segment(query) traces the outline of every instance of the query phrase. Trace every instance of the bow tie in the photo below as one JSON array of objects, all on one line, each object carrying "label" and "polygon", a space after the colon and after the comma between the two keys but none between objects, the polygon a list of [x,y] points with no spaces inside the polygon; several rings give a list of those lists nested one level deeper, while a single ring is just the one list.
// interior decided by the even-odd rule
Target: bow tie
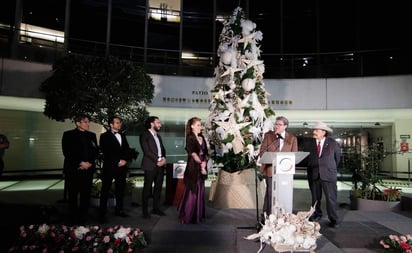
[{"label": "bow tie", "polygon": [[121,133],[118,132],[113,132],[114,135],[119,134]]}]

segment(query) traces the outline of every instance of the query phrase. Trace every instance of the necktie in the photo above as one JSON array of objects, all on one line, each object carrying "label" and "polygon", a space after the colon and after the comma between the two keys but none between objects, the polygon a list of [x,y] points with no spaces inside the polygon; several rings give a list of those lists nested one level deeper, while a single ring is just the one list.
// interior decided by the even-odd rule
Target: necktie
[{"label": "necktie", "polygon": [[320,147],[320,142],[317,142],[317,150],[318,158],[320,156],[321,146]]},{"label": "necktie", "polygon": [[121,136],[119,132],[113,132],[113,133],[121,146],[122,142]]}]

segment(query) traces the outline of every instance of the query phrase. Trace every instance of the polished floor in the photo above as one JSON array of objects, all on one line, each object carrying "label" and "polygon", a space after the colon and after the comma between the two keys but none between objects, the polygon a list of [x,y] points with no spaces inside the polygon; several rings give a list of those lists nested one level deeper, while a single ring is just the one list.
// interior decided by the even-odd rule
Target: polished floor
[{"label": "polished floor", "polygon": [[[204,253],[244,253],[257,252],[260,246],[259,242],[244,239],[244,237],[256,232],[257,218],[257,209],[218,209],[213,207],[213,203],[208,202],[208,218],[200,224],[182,224],[178,223],[176,206],[164,204],[163,208],[167,215],[162,217],[153,215],[151,219],[143,219],[141,209],[138,205],[141,188],[141,184],[138,183],[135,196],[128,196],[126,209],[130,216],[126,218],[116,217],[112,211],[109,215],[109,222],[102,226],[107,226],[118,224],[142,228],[150,245],[142,252],[149,253],[176,252],[183,253],[189,252]],[[390,234],[399,234],[412,233],[412,212],[405,210],[394,212],[370,212],[350,210],[349,194],[350,182],[339,182],[339,212],[342,222],[340,228],[330,228],[326,225],[328,221],[325,217],[320,222],[322,236],[318,239],[316,252],[324,253],[339,252],[359,253],[368,252],[383,252],[378,241]],[[16,236],[18,225],[43,222],[52,223],[63,223],[68,205],[61,201],[63,194],[63,181],[59,179],[36,179],[34,180],[14,180],[0,181],[0,252],[6,252]],[[310,206],[310,197],[305,180],[294,180],[294,211],[308,210]],[[88,224],[98,224],[96,217],[96,208],[91,208]],[[406,194],[411,193],[411,189],[404,184],[401,188]],[[274,250],[268,245],[262,252],[274,252]]]}]

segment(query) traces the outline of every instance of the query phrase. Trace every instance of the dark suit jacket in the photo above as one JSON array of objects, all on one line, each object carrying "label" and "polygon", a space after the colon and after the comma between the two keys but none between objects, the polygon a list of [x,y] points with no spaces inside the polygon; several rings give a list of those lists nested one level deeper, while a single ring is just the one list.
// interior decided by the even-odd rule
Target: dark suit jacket
[{"label": "dark suit jacket", "polygon": [[118,164],[120,160],[124,160],[129,161],[131,160],[130,155],[129,149],[130,149],[128,142],[125,135],[121,133],[122,142],[122,146],[118,141],[115,135],[109,130],[100,135],[100,146],[103,153],[103,157],[104,161],[103,165],[103,169],[108,169],[119,168]]},{"label": "dark suit jacket", "polygon": [[98,153],[98,147],[96,135],[95,133],[88,131],[81,131],[76,128],[71,130],[65,131],[62,138],[62,147],[64,158],[64,172],[69,173],[74,171],[78,169],[80,164],[82,161],[89,162],[93,164],[92,169],[95,169],[95,164]]},{"label": "dark suit jacket", "polygon": [[[155,167],[159,157],[158,156],[158,152],[157,148],[156,143],[153,136],[149,130],[147,128],[141,135],[139,140],[143,152],[143,156],[141,166],[143,170],[154,170]],[[161,150],[162,157],[166,157],[166,152],[164,146],[162,142],[162,139],[158,133],[157,135],[160,142]]]},{"label": "dark suit jacket", "polygon": [[[297,138],[293,134],[286,132],[285,134],[285,138],[284,143],[281,150],[279,150],[279,140],[276,136],[275,132],[273,131],[269,131],[264,134],[264,137],[262,143],[260,147],[259,155],[260,157],[266,152],[297,152],[298,150]],[[262,164],[260,170],[261,174],[265,176],[272,176],[273,171],[272,164]]]},{"label": "dark suit jacket", "polygon": [[317,151],[317,147],[316,140],[312,139],[309,143],[309,147],[307,151],[310,152],[308,159],[308,179],[312,180],[316,179],[320,177],[323,181],[337,181],[337,167],[339,163],[341,154],[339,145],[334,139],[327,137],[325,140],[322,150],[321,156],[318,158]]}]

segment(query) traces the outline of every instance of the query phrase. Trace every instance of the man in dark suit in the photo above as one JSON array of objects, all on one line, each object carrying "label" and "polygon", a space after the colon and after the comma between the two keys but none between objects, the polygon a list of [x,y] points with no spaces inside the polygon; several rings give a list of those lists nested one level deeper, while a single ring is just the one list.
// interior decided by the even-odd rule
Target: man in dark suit
[{"label": "man in dark suit", "polygon": [[130,148],[126,136],[122,133],[120,131],[122,127],[122,120],[116,116],[111,116],[109,119],[109,123],[110,129],[100,136],[100,145],[103,155],[103,167],[101,172],[102,184],[99,211],[100,216],[99,217],[100,222],[106,222],[107,203],[113,179],[115,182],[115,196],[116,200],[115,215],[122,217],[128,217],[128,214],[124,210],[124,194],[126,185],[126,181],[128,169],[128,162],[130,159]]},{"label": "man in dark suit", "polygon": [[[149,197],[153,196],[153,208],[152,213],[157,215],[164,216],[165,214],[160,208],[160,199],[166,163],[166,152],[162,142],[162,139],[158,133],[161,127],[161,123],[158,117],[154,116],[151,116],[146,119],[145,124],[146,130],[140,135],[140,143],[143,153],[142,163],[141,166],[144,171],[144,183],[142,195],[142,201],[143,217],[147,219],[151,216],[148,210]],[[154,182],[154,188],[152,193],[152,186]]]},{"label": "man in dark suit", "polygon": [[321,202],[323,189],[326,200],[326,206],[328,217],[330,221],[329,226],[332,227],[337,227],[339,223],[339,219],[336,208],[337,208],[337,167],[339,163],[341,154],[339,144],[334,139],[328,136],[333,134],[332,129],[322,122],[318,122],[313,128],[313,139],[309,141],[308,146],[306,151],[310,152],[308,159],[307,171],[309,187],[311,192],[312,200],[312,206],[315,205],[315,211],[310,220],[314,221],[318,221],[322,218]]},{"label": "man in dark suit", "polygon": [[3,172],[4,166],[3,155],[4,157],[5,149],[9,149],[9,142],[6,136],[2,134],[0,134],[0,179],[1,177]]},{"label": "man in dark suit", "polygon": [[[74,120],[76,128],[63,133],[62,142],[62,149],[64,157],[64,162],[65,184],[67,187],[69,207],[69,222],[76,223],[83,223],[87,221],[88,210],[89,208],[93,177],[95,170],[95,164],[98,153],[98,147],[96,135],[95,133],[89,131],[90,120],[88,116],[84,115],[78,115]],[[78,207],[78,195],[80,198],[80,202]]]},{"label": "man in dark suit", "polygon": [[[266,152],[298,152],[298,147],[297,140],[296,136],[290,133],[286,132],[289,123],[287,117],[280,116],[276,118],[274,129],[265,133],[259,152],[260,157]],[[272,164],[262,164],[260,168],[260,173],[264,176],[266,184],[266,189],[264,198],[263,211],[265,213],[268,215],[272,213],[272,195],[273,191],[272,184],[272,179],[273,171]]]}]

